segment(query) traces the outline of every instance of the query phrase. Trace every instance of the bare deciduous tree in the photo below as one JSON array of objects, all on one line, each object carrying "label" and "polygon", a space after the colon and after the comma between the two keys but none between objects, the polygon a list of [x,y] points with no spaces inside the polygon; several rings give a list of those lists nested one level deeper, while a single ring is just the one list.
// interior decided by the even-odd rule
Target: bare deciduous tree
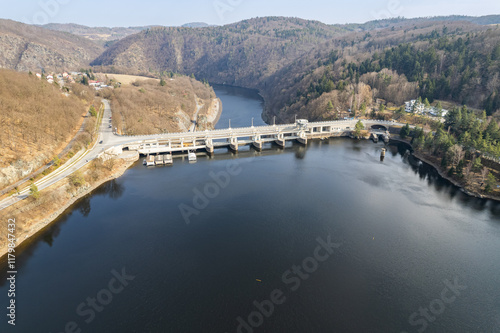
[{"label": "bare deciduous tree", "polygon": [[489,169],[485,167],[481,170],[481,175],[482,183],[484,183],[485,179],[489,172]]}]

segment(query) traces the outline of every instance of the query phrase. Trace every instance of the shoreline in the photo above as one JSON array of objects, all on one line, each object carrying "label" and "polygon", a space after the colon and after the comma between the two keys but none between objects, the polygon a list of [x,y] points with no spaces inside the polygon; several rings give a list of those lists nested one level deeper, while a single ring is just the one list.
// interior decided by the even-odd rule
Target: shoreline
[{"label": "shoreline", "polygon": [[412,149],[411,154],[416,158],[429,165],[434,168],[441,177],[449,182],[461,190],[465,194],[469,196],[474,197],[481,199],[486,199],[495,201],[500,203],[500,198],[496,197],[490,195],[477,193],[468,189],[457,181],[451,177],[450,177],[443,171],[441,167],[437,165],[432,161],[431,161],[423,154],[415,150],[409,141],[399,138],[395,138],[391,137],[391,140],[402,142],[409,145]]},{"label": "shoreline", "polygon": [[[67,200],[59,207],[46,216],[33,223],[28,230],[21,232],[21,234],[16,236],[16,244],[15,249],[21,249],[29,246],[31,241],[34,241],[36,237],[42,233],[48,228],[53,225],[56,221],[65,211],[79,200],[83,198],[102,185],[107,182],[121,177],[130,167],[140,159],[139,153],[133,160],[129,158],[120,158],[123,160],[123,164],[114,172],[108,176],[98,180],[90,186],[81,188],[77,193],[77,194]],[[223,108],[222,102],[220,98],[216,97],[215,100],[217,103],[217,112],[212,123],[214,128],[221,116]],[[1,263],[7,260],[8,248],[6,245],[5,248],[0,248],[0,263]],[[47,190],[61,189],[67,184],[62,182],[65,178],[48,188]],[[18,203],[23,206],[28,204],[30,204],[23,200]]]},{"label": "shoreline", "polygon": [[[67,201],[58,209],[34,224],[29,230],[16,239],[16,248],[29,245],[29,241],[34,240],[35,237],[44,231],[54,223],[60,215],[61,215],[71,206],[79,200],[87,195],[105,183],[114,179],[121,177],[140,157],[137,153],[137,156],[133,159],[123,159],[123,164],[114,172],[110,175],[97,181]],[[407,144],[411,149],[411,155],[434,168],[442,178],[448,181],[459,189],[465,194],[476,198],[493,200],[500,203],[500,199],[488,195],[484,195],[467,190],[464,186],[444,173],[442,169],[433,162],[428,159],[422,154],[414,150],[413,147],[409,141],[399,138],[392,137],[391,140]],[[0,263],[6,260],[8,249],[7,247],[0,251]],[[218,118],[222,112],[222,104],[219,104],[219,107]],[[59,188],[64,186],[63,183],[54,188]]]},{"label": "shoreline", "polygon": [[[140,159],[138,154],[136,159],[132,160],[123,159],[124,164],[119,167],[120,168],[110,175],[102,179],[96,181],[95,183],[84,189],[76,195],[67,201],[58,209],[37,222],[25,233],[19,236],[16,235],[16,245],[15,249],[29,245],[30,241],[33,241],[36,236],[43,232],[55,222],[59,216],[63,214],[66,210],[78,201],[105,183],[120,177],[135,163]],[[0,250],[0,263],[4,262],[8,253],[8,248]],[[66,185],[61,183],[54,188],[60,188]]]},{"label": "shoreline", "polygon": [[214,119],[214,121],[212,121],[212,126],[215,128],[216,125],[220,119],[223,109],[222,101],[217,97],[216,99],[218,103],[218,108],[217,113]]}]

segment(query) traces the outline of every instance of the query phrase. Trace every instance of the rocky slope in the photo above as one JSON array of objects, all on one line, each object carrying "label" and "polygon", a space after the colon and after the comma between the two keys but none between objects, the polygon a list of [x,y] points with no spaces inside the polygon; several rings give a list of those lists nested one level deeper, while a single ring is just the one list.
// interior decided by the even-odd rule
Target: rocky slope
[{"label": "rocky slope", "polygon": [[[203,123],[205,127],[211,128],[213,124],[208,121],[209,112],[216,98],[215,93],[210,86],[185,76],[178,76],[161,82],[152,79],[138,80],[129,85],[124,85],[120,88],[109,91],[113,112],[113,127],[117,128],[119,134],[133,135],[146,134],[157,134],[169,132],[183,132],[189,129],[193,118],[204,119]],[[212,122],[216,119],[212,116]]]},{"label": "rocky slope", "polygon": [[19,71],[40,71],[43,69],[46,71],[54,71],[77,70],[82,67],[88,66],[89,62],[99,55],[103,51],[103,47],[96,44],[84,38],[67,33],[48,30],[42,28],[13,21],[0,19],[0,68],[4,68],[13,69]]}]

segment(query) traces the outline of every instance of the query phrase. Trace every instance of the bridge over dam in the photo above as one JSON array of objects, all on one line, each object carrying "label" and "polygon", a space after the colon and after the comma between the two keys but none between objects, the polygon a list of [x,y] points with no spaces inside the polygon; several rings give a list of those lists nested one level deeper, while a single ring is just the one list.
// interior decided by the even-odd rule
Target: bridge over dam
[{"label": "bridge over dam", "polygon": [[[282,147],[289,141],[297,141],[305,145],[309,139],[347,136],[351,136],[358,120],[346,120],[315,122],[310,122],[299,118],[295,123],[291,124],[244,127],[191,132],[173,133],[144,136],[121,136],[114,141],[118,144],[115,148],[136,151],[143,155],[204,150],[211,153],[218,148],[228,148],[237,152],[240,146],[251,145],[257,149],[262,149],[265,143],[273,142]],[[361,120],[366,130],[370,131],[370,137],[377,141],[380,137],[386,142],[389,138],[388,127],[404,125],[393,121]]]}]

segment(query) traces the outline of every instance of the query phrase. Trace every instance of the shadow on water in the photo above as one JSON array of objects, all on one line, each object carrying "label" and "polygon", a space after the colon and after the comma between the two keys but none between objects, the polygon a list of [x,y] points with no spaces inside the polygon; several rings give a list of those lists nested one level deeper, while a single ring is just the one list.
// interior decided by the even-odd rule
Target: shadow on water
[{"label": "shadow on water", "polygon": [[[398,142],[392,142],[386,146],[387,154],[393,157],[400,157],[402,162],[410,167],[413,172],[422,180],[426,181],[428,185],[438,192],[446,194],[450,200],[455,199],[478,212],[488,209],[494,217],[500,219],[500,204],[495,201],[468,196],[450,182],[439,175],[435,168],[428,164],[419,160],[410,154],[411,147],[404,143]],[[38,247],[44,243],[52,247],[62,228],[67,221],[75,212],[80,213],[82,217],[87,218],[90,214],[92,208],[91,204],[94,197],[105,196],[115,200],[123,196],[125,188],[121,182],[116,180],[107,182],[73,204],[48,227],[32,237],[29,241],[16,248],[16,258],[18,267],[22,267],[36,251]],[[333,138],[328,140],[319,140],[311,141],[307,147],[296,143],[284,149],[269,143],[261,152],[250,147],[244,147],[237,153],[223,149],[217,150],[215,154],[205,156],[205,160],[215,161],[236,159],[241,160],[258,157],[293,153],[296,159],[305,159],[308,146],[319,147],[329,145],[341,145],[347,143],[349,148],[356,152],[362,152],[365,146],[362,141],[346,142],[350,139]],[[4,273],[7,258],[3,257],[0,262],[0,268]],[[0,286],[4,286],[5,276],[0,276]],[[178,167],[184,163],[177,163]]]},{"label": "shadow on water", "polygon": [[[90,193],[79,199],[75,203],[69,207],[46,228],[34,235],[28,240],[16,248],[16,263],[18,268],[21,268],[37,250],[39,246],[45,243],[51,248],[55,240],[59,235],[63,226],[72,215],[76,212],[80,213],[83,217],[87,218],[91,211],[91,201],[96,197],[101,196],[105,196],[115,200],[119,199],[123,195],[125,188],[121,183],[115,180],[112,180],[103,184]],[[2,273],[0,276],[0,286],[4,286],[5,276],[3,275],[6,270],[7,257],[5,256],[0,259],[0,269]]]},{"label": "shadow on water", "polygon": [[411,154],[412,148],[408,144],[400,142],[391,142],[388,147],[388,150],[393,157],[400,156],[403,162],[411,167],[412,171],[422,180],[426,180],[428,186],[441,193],[446,193],[450,199],[455,199],[459,201],[461,205],[469,207],[478,212],[488,209],[495,218],[500,218],[500,203],[492,200],[480,198],[468,195],[460,188],[441,176],[433,166],[419,159]]},{"label": "shadow on water", "polygon": [[304,159],[306,155],[306,147],[302,146],[299,146],[295,151],[295,157],[298,159]]},{"label": "shadow on water", "polygon": [[[126,187],[118,180],[114,179],[103,184],[88,194],[79,199],[54,220],[49,226],[35,234],[28,240],[16,248],[16,264],[19,269],[28,261],[40,246],[44,243],[52,247],[56,239],[59,235],[64,225],[75,212],[80,213],[82,217],[87,218],[90,214],[92,210],[91,204],[93,199],[101,196],[110,198],[116,200],[123,196]],[[238,159],[247,159],[257,157],[275,155],[295,152],[295,157],[302,160],[305,156],[306,147],[299,145],[294,145],[286,149],[283,149],[275,145],[269,144],[263,150],[259,151],[247,146],[242,148],[239,152],[234,152],[228,149],[220,149],[214,154],[204,156],[208,160],[212,160],[216,161]],[[0,258],[0,287],[5,284],[7,257],[7,256]]]}]

